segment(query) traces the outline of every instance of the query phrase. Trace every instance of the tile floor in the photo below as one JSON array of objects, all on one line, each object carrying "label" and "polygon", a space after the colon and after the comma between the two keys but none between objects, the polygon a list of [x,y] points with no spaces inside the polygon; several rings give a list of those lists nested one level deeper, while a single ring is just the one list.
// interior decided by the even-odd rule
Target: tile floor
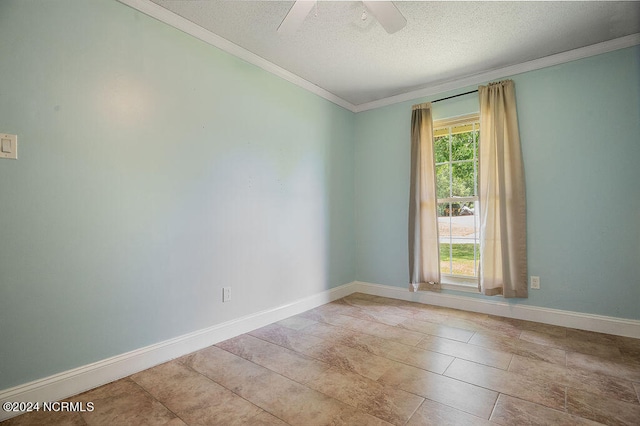
[{"label": "tile floor", "polygon": [[350,296],[133,375],[68,399],[75,402],[93,402],[95,411],[82,413],[29,413],[6,421],[3,426],[33,424],[78,425],[401,425],[587,425],[591,424],[640,425],[640,340],[418,304],[356,293]]}]

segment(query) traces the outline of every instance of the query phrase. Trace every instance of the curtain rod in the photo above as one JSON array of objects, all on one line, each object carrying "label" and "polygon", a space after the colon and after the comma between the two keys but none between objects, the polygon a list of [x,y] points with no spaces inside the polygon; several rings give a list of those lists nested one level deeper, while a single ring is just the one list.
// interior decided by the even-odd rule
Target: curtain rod
[{"label": "curtain rod", "polygon": [[471,91],[447,97],[433,101],[430,102],[433,103],[434,103],[446,100],[473,93],[477,93],[478,91],[479,90],[475,90]]}]

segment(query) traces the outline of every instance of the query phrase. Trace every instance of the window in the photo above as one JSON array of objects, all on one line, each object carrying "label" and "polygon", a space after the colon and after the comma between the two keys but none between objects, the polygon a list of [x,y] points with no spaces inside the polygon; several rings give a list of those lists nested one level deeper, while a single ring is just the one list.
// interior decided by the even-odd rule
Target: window
[{"label": "window", "polygon": [[479,119],[478,114],[434,123],[434,135],[436,170],[440,264],[440,270],[443,283],[477,286],[479,258],[479,215],[477,182],[478,168]]}]

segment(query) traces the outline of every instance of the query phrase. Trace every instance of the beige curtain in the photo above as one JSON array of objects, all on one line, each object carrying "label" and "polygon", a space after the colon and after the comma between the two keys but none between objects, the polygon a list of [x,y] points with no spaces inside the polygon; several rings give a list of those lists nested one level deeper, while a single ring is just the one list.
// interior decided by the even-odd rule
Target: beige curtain
[{"label": "beige curtain", "polygon": [[436,290],[440,288],[440,279],[438,237],[437,206],[436,181],[431,103],[413,105],[411,132],[411,160],[409,222],[409,250],[410,290]]},{"label": "beige curtain", "polygon": [[480,290],[487,295],[502,295],[506,298],[514,297],[527,298],[526,207],[524,173],[517,119],[514,82],[509,80],[479,87],[480,115],[479,172],[478,178],[480,211]]}]

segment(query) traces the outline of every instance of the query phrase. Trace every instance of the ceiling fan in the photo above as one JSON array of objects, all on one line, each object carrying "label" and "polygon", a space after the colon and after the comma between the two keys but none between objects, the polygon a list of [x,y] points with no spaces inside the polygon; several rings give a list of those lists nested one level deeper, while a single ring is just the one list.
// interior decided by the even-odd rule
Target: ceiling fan
[{"label": "ceiling fan", "polygon": [[[362,1],[365,7],[378,21],[390,35],[405,27],[407,21],[405,18],[391,1]],[[276,31],[282,34],[293,34],[302,24],[306,17],[316,4],[318,2],[311,0],[296,0]]]}]

